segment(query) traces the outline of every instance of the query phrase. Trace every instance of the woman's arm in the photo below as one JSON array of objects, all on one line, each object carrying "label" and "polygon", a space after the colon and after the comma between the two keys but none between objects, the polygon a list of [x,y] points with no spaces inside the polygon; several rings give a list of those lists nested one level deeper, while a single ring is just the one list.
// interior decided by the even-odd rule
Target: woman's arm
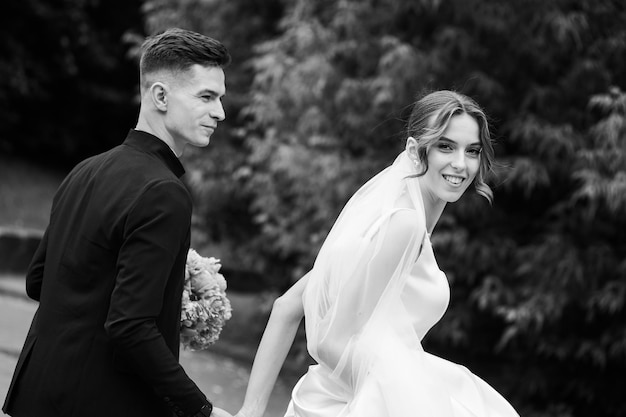
[{"label": "woman's arm", "polygon": [[293,343],[299,325],[304,315],[302,297],[308,278],[308,273],[297,282],[284,294],[274,301],[272,311],[255,357],[243,405],[235,417],[263,417],[271,392],[288,353]]}]

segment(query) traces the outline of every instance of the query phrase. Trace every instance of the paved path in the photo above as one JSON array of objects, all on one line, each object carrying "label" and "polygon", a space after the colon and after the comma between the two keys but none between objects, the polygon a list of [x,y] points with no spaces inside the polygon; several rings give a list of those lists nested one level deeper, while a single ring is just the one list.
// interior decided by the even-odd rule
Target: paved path
[{"label": "paved path", "polygon": [[[181,363],[187,372],[208,397],[212,399],[216,406],[223,408],[232,413],[238,410],[242,402],[249,374],[249,364],[209,351],[196,352],[181,350]],[[22,293],[23,283],[19,279],[0,277],[0,403],[4,400],[17,358],[20,351],[33,315],[36,309],[36,303],[27,299]],[[288,401],[290,389],[284,381],[279,380],[272,395],[265,417],[277,417],[282,416]]]}]

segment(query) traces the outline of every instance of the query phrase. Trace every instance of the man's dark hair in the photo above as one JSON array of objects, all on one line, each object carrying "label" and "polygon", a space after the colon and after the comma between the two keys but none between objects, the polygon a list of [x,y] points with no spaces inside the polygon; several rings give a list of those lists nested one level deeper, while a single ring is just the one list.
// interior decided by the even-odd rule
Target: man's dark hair
[{"label": "man's dark hair", "polygon": [[185,71],[195,64],[203,66],[212,66],[224,68],[231,63],[231,57],[224,45],[211,37],[195,32],[178,28],[172,28],[146,39],[142,46],[142,54],[140,64],[140,70],[141,76],[161,70],[180,71]]}]

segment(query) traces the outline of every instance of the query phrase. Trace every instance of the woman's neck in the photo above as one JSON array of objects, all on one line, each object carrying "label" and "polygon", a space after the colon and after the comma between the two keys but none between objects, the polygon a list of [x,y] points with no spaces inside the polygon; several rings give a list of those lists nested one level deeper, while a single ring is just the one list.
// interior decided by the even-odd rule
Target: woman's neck
[{"label": "woman's neck", "polygon": [[433,231],[446,206],[446,202],[438,198],[427,191],[422,189],[422,196],[424,207],[425,217],[427,230],[429,234]]}]

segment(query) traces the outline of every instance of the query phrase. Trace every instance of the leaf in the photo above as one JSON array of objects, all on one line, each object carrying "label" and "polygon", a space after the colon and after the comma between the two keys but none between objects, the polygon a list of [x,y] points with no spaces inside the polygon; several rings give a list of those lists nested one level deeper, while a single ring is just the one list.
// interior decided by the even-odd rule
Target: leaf
[{"label": "leaf", "polygon": [[516,158],[506,161],[510,168],[505,173],[505,178],[501,179],[504,188],[509,189],[520,188],[525,198],[530,198],[532,194],[536,189],[550,186],[551,182],[547,168],[537,159],[526,157],[516,157]]}]

